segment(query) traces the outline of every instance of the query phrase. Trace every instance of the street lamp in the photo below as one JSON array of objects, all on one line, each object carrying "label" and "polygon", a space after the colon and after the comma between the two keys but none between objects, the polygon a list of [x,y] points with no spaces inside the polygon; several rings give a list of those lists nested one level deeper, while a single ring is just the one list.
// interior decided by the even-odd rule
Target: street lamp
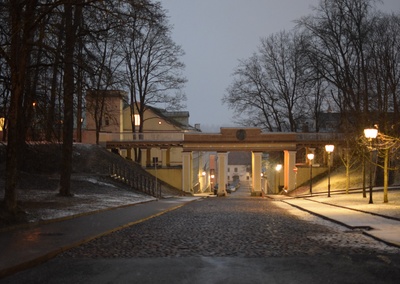
[{"label": "street lamp", "polygon": [[278,174],[278,193],[280,189],[280,170],[282,169],[282,165],[281,164],[277,164],[275,168]]},{"label": "street lamp", "polygon": [[330,190],[331,186],[330,181],[330,170],[331,166],[330,155],[333,151],[334,149],[334,145],[325,145],[325,149],[328,154],[328,197],[330,197]]},{"label": "street lamp", "polygon": [[369,204],[371,204],[373,203],[372,194],[372,180],[373,162],[373,156],[372,139],[374,139],[377,137],[378,131],[378,130],[374,128],[370,128],[368,129],[364,129],[364,134],[366,138],[367,138],[369,142],[370,157],[370,161],[369,184]]},{"label": "street lamp", "polygon": [[312,160],[314,159],[314,155],[313,153],[309,153],[308,155],[307,153],[307,158],[309,159],[310,163],[310,193],[312,196]]},{"label": "street lamp", "polygon": [[262,194],[264,194],[264,189],[263,185],[264,173],[262,172],[261,171],[260,178],[261,176],[260,181],[260,185]]},{"label": "street lamp", "polygon": [[214,186],[215,171],[214,169],[210,169],[210,182],[211,186],[210,191],[212,192],[214,191],[213,184]]}]

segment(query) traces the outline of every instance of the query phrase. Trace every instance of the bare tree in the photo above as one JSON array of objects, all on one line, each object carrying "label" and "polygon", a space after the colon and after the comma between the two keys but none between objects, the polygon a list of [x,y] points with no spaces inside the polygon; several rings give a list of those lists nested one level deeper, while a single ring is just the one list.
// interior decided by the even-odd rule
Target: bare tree
[{"label": "bare tree", "polygon": [[[144,114],[147,109],[147,105],[167,104],[169,108],[179,109],[186,98],[180,91],[186,82],[186,80],[181,73],[185,65],[179,60],[184,53],[180,46],[176,45],[171,38],[171,28],[167,23],[167,18],[159,3],[146,5],[146,9],[139,10],[130,9],[130,22],[124,32],[126,35],[121,44],[123,47],[124,57],[126,61],[126,85],[129,90],[132,122],[132,132],[136,131],[134,116],[136,109],[140,119],[138,132],[142,132],[144,125]],[[135,153],[135,159],[140,160],[140,153]]]},{"label": "bare tree", "polygon": [[385,15],[383,14],[376,18],[372,32],[370,47],[370,57],[369,55],[370,69],[369,75],[370,81],[370,89],[374,91],[376,99],[370,102],[378,113],[377,122],[381,131],[388,135],[392,135],[397,137],[400,130],[400,112],[399,110],[400,96],[400,15]]},{"label": "bare tree", "polygon": [[369,72],[370,67],[369,52],[369,46],[371,39],[371,32],[375,17],[372,8],[374,0],[362,0],[358,1],[346,0],[337,1],[327,0],[321,2],[315,10],[315,15],[302,18],[298,23],[310,36],[310,43],[307,50],[309,61],[318,74],[331,85],[336,87],[340,91],[335,94],[334,99],[342,113],[348,114],[346,118],[355,128],[366,123],[370,118],[370,113],[374,110],[373,106],[374,94],[370,89]]},{"label": "bare tree", "polygon": [[[250,59],[242,61],[234,73],[235,77],[234,81],[228,89],[228,94],[224,96],[223,101],[238,114],[245,114],[249,118],[241,121],[245,125],[260,126],[269,131],[289,131],[296,132],[307,117],[318,114],[323,91],[322,84],[317,84],[311,80],[311,73],[308,69],[307,63],[304,59],[303,52],[305,43],[302,34],[295,32],[281,32],[263,39],[257,55],[255,53]],[[311,95],[314,91],[315,96],[311,100]]]},{"label": "bare tree", "polygon": [[22,143],[20,133],[20,129],[22,122],[22,107],[25,88],[26,72],[32,47],[32,41],[34,34],[34,27],[36,23],[36,8],[37,0],[25,1],[16,0],[7,2],[2,4],[1,8],[8,10],[10,45],[0,47],[1,56],[5,59],[10,67],[11,81],[11,92],[10,103],[8,113],[8,125],[7,134],[8,132],[6,163],[6,174],[5,193],[3,203],[3,208],[5,212],[11,215],[10,218],[16,218],[18,211],[16,186],[18,178],[18,151]]},{"label": "bare tree", "polygon": [[[63,128],[62,138],[63,142],[60,187],[60,195],[70,196],[70,179],[72,168],[72,149],[75,103],[77,103],[78,118],[82,116],[82,95],[85,88],[96,86],[100,89],[111,85],[117,76],[112,76],[113,71],[120,69],[119,64],[126,59],[119,55],[119,60],[109,54],[116,54],[116,40],[106,36],[108,27],[95,29],[104,15],[111,18],[113,34],[130,22],[132,11],[147,9],[148,1],[125,0],[109,1],[65,0],[60,1],[40,0],[14,0],[0,2],[1,25],[0,30],[0,77],[3,111],[7,120],[7,144],[6,189],[2,209],[15,217],[17,210],[16,184],[18,179],[18,157],[29,127],[33,135],[35,129],[41,121],[41,131],[48,141],[53,140],[54,126],[58,120]],[[82,20],[84,11],[90,11],[97,17],[89,18],[93,25],[88,28]],[[85,79],[93,74],[91,83]],[[101,65],[97,70],[93,67]],[[97,23],[94,19],[100,19]],[[92,47],[100,47],[96,50]]]},{"label": "bare tree", "polygon": [[60,185],[59,194],[62,196],[71,196],[70,183],[70,179],[72,172],[73,132],[74,104],[74,65],[75,45],[77,41],[78,34],[77,34],[82,15],[82,6],[83,0],[68,0],[64,5],[65,29],[65,43],[64,66],[64,79],[63,77],[64,85],[64,94],[63,98],[64,104],[63,129],[63,137],[62,158],[60,170],[61,173],[60,178]]},{"label": "bare tree", "polygon": [[228,89],[228,95],[223,97],[223,102],[233,109],[237,117],[236,122],[245,126],[261,127],[269,131],[282,131],[281,122],[279,118],[279,112],[277,103],[278,99],[272,91],[267,79],[267,75],[261,64],[260,56],[255,53],[252,57],[246,60],[241,60],[238,66],[234,72],[235,79]]},{"label": "bare tree", "polygon": [[[377,138],[373,141],[369,141],[363,136],[360,137],[358,141],[360,147],[364,149],[366,148],[370,151],[377,151],[376,160],[375,162],[368,158],[369,162],[373,164],[383,170],[383,186],[384,198],[383,202],[388,204],[388,195],[389,175],[389,171],[399,170],[397,166],[391,166],[391,160],[394,161],[398,158],[400,146],[400,139],[397,137],[395,137],[378,132]],[[364,151],[365,155],[368,152]]]},{"label": "bare tree", "polygon": [[307,65],[302,53],[304,42],[303,37],[301,33],[293,32],[281,32],[261,41],[261,45],[260,49],[261,59],[267,71],[268,79],[272,85],[272,89],[278,98],[278,103],[280,107],[280,118],[285,125],[285,130],[296,132],[299,128],[299,122],[304,121],[307,116],[311,116],[312,112],[308,111],[305,98],[309,96],[312,90],[309,82]]},{"label": "bare tree", "polygon": [[90,9],[86,13],[85,28],[87,31],[88,35],[84,43],[84,47],[81,54],[86,58],[83,68],[86,68],[86,87],[91,100],[86,102],[86,112],[91,114],[95,122],[96,134],[96,143],[99,144],[99,135],[103,125],[103,120],[106,115],[109,120],[115,120],[118,114],[111,112],[107,105],[107,97],[111,94],[115,95],[120,92],[108,91],[120,85],[121,64],[125,63],[124,58],[120,56],[121,51],[119,46],[120,29],[124,28],[119,22],[123,20],[126,16],[112,9],[99,11],[96,9]]}]

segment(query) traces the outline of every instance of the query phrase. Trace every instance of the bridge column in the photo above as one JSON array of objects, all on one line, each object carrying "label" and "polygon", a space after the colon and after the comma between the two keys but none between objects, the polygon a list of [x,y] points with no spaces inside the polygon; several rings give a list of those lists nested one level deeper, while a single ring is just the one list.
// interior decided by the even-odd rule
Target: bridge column
[{"label": "bridge column", "polygon": [[141,165],[144,169],[147,165],[147,150],[146,148],[142,148],[140,149],[141,153]]},{"label": "bridge column", "polygon": [[161,154],[162,166],[164,169],[167,165],[167,153],[168,149],[164,148],[161,148]]},{"label": "bridge column", "polygon": [[261,184],[262,162],[262,152],[252,152],[252,190],[251,195],[254,196],[260,196],[261,194],[262,189]]},{"label": "bridge column", "polygon": [[296,183],[296,174],[294,170],[296,161],[296,151],[289,151],[285,150],[284,153],[284,188],[289,191],[295,189]]},{"label": "bridge column", "polygon": [[146,167],[150,167],[152,164],[152,155],[151,157],[152,152],[152,148],[151,148],[147,150],[146,155]]},{"label": "bridge column", "polygon": [[187,192],[192,192],[192,179],[193,181],[192,174],[193,170],[192,169],[192,152],[183,152],[182,155],[182,191]]},{"label": "bridge column", "polygon": [[218,161],[218,180],[217,178],[218,186],[218,190],[217,195],[220,196],[226,196],[227,194],[226,190],[227,178],[227,172],[228,156],[227,152],[219,152],[217,153]]},{"label": "bridge column", "polygon": [[167,152],[166,153],[166,164],[167,166],[171,166],[171,160],[170,156],[171,154],[171,148],[168,148]]},{"label": "bridge column", "polygon": [[131,160],[132,160],[132,148],[128,148],[127,151],[127,158]]}]

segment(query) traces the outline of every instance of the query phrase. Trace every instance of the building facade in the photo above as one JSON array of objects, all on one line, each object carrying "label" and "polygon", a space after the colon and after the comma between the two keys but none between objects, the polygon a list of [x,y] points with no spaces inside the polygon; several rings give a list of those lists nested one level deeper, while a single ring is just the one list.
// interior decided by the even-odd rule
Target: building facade
[{"label": "building facade", "polygon": [[[86,118],[86,128],[83,132],[83,143],[87,143],[105,145],[110,142],[127,142],[122,146],[112,149],[123,157],[138,162],[149,172],[176,188],[182,189],[182,162],[183,158],[181,142],[185,133],[200,132],[199,128],[193,127],[189,124],[189,111],[175,111],[171,112],[164,109],[146,106],[143,116],[143,120],[140,119],[137,107],[132,108],[127,103],[127,93],[120,91],[88,92],[86,98],[87,111]],[[211,190],[209,174],[205,175],[205,172],[209,173],[209,154],[205,152],[192,152],[191,157],[191,178],[189,190],[194,193]],[[143,126],[139,127],[142,120]]]}]

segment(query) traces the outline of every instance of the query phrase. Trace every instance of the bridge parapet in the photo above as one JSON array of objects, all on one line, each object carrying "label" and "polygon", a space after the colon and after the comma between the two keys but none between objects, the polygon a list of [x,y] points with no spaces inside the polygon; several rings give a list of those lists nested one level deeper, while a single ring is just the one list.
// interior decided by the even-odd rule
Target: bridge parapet
[{"label": "bridge parapet", "polygon": [[299,142],[303,142],[301,141],[308,142],[340,142],[345,140],[345,135],[342,133],[296,133],[296,140]]},{"label": "bridge parapet", "polygon": [[130,132],[114,133],[101,132],[99,141],[105,141],[109,142],[110,141],[116,142],[116,141],[120,142],[127,141],[183,141],[184,137],[184,133],[180,132],[154,132],[134,133]]},{"label": "bridge parapet", "polygon": [[294,150],[300,145],[319,145],[333,143],[340,143],[345,140],[345,135],[341,133],[306,133],[284,132],[275,133],[267,132],[261,132],[261,130],[256,128],[243,129],[239,128],[221,128],[221,133],[196,133],[174,132],[152,132],[134,133],[130,132],[114,133],[101,132],[99,139],[101,143],[106,143],[108,148],[154,147],[179,146],[183,147],[187,151],[192,151],[219,150],[224,149],[227,151],[245,151],[249,150],[260,151],[285,150]]}]

